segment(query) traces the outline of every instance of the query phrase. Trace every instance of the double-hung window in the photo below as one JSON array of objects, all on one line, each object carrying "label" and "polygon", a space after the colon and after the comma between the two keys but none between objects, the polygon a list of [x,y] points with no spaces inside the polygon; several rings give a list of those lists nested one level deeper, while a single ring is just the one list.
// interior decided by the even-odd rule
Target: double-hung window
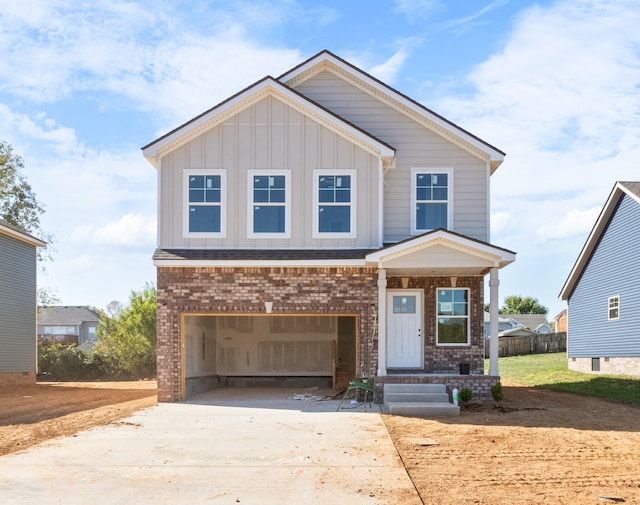
[{"label": "double-hung window", "polygon": [[441,288],[437,290],[437,345],[467,345],[470,343],[469,334],[469,290],[462,288]]},{"label": "double-hung window", "polygon": [[342,170],[338,171],[314,170],[314,187],[313,238],[354,238],[356,234],[356,170]]},{"label": "double-hung window", "polygon": [[290,206],[291,197],[290,182],[290,170],[279,171],[271,170],[249,170],[248,197],[249,206],[248,213],[248,238],[290,238],[291,211]]},{"label": "double-hung window", "polygon": [[618,296],[608,297],[608,320],[615,320],[619,319],[620,303],[620,297]]},{"label": "double-hung window", "polygon": [[439,228],[453,229],[452,217],[453,205],[452,199],[453,191],[453,169],[441,169],[413,168],[412,173],[411,201],[412,209],[411,216],[412,234],[418,234]]},{"label": "double-hung window", "polygon": [[184,177],[184,200],[185,204],[183,228],[185,237],[224,237],[226,232],[226,170],[186,170]]}]

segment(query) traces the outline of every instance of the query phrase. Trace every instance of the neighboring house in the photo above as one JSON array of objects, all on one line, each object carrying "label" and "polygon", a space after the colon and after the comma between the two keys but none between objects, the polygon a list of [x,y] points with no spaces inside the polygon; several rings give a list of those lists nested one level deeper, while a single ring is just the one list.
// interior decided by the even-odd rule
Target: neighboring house
[{"label": "neighboring house", "polygon": [[597,372],[607,374],[623,374],[640,376],[640,182],[617,182],[614,187],[560,293],[560,299],[568,301],[568,356],[570,369],[585,372]]},{"label": "neighboring house", "polygon": [[46,243],[34,237],[0,218],[0,384],[35,384],[37,367],[36,324],[36,309],[37,289],[36,285],[37,269],[37,247],[44,247]]},{"label": "neighboring house", "polygon": [[567,309],[563,309],[560,313],[556,315],[554,319],[555,327],[555,331],[559,333],[566,333],[568,328],[568,314]]},{"label": "neighboring house", "polygon": [[[489,243],[489,177],[503,161],[504,153],[326,50],[277,78],[266,77],[142,148],[158,173],[159,235],[153,262],[157,268],[158,310],[157,314],[158,400],[176,401],[209,388],[233,384],[304,385],[335,385],[343,378],[368,376],[380,389],[384,383],[420,382],[473,387],[475,398],[490,397],[489,389],[498,379],[498,345],[491,354],[491,374],[484,376],[483,308],[485,275],[490,274],[490,295],[497,325],[498,271],[515,260],[515,253]],[[469,366],[472,376],[460,375],[460,362]]]},{"label": "neighboring house", "polygon": [[552,332],[552,329],[544,314],[509,314],[508,316],[511,320],[514,326],[518,326],[526,328],[538,334],[547,334]]},{"label": "neighboring house", "polygon": [[86,348],[91,348],[96,340],[96,332],[100,317],[98,313],[86,306],[44,306],[39,308],[38,313],[38,323],[37,332],[39,340],[43,341],[82,345]]},{"label": "neighboring house", "polygon": [[536,332],[522,326],[515,326],[511,328],[502,331],[497,335],[500,337],[514,337],[519,336],[532,337],[540,334]]},{"label": "neighboring house", "polygon": [[[507,331],[516,328],[525,328],[536,334],[547,334],[552,332],[552,328],[546,319],[546,316],[542,314],[501,314],[499,318],[498,328],[499,336],[503,336]],[[484,314],[485,334],[486,338],[490,336],[490,332],[489,328],[490,322],[490,315],[486,310]]]},{"label": "neighboring house", "polygon": [[[500,315],[498,321],[498,330],[499,334],[504,331],[514,328],[514,321],[508,317],[504,315]],[[490,330],[491,316],[488,311],[484,311],[484,320],[485,338],[490,338]]]}]

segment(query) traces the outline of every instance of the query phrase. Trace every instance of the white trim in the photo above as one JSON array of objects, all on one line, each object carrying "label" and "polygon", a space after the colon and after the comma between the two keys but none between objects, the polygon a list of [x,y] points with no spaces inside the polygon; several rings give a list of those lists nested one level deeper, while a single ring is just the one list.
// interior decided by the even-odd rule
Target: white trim
[{"label": "white trim", "polygon": [[417,206],[416,189],[417,185],[415,177],[419,174],[446,174],[448,179],[447,188],[447,222],[446,229],[450,230],[454,230],[453,214],[454,216],[454,169],[451,167],[412,167],[411,172],[411,187],[410,208],[411,234],[418,235],[429,231],[433,229],[417,229],[416,216],[416,204]]},{"label": "white trim", "polygon": [[432,131],[437,133],[476,156],[489,162],[493,173],[504,160],[504,154],[488,144],[442,118],[430,111],[421,107],[395,90],[377,81],[362,71],[356,70],[325,50],[305,63],[280,76],[279,80],[294,88],[311,77],[322,71],[328,71],[344,79],[390,106],[415,120]]},{"label": "white trim", "polygon": [[363,267],[367,265],[363,259],[341,260],[257,260],[189,260],[185,259],[173,260],[165,259],[163,260],[154,260],[153,264],[157,267],[254,267],[258,268],[263,267],[282,267],[291,266],[314,267],[333,267],[346,266]]},{"label": "white trim", "polygon": [[[618,295],[613,295],[615,296],[608,297],[607,310],[607,320],[610,321],[615,321],[620,319],[620,309],[621,305],[620,300],[620,296]],[[611,317],[611,309],[612,311],[611,302],[613,300],[617,300],[617,305],[618,306],[614,307],[617,311],[617,316],[615,317]]]},{"label": "white trim", "polygon": [[8,236],[36,247],[43,247],[47,245],[47,243],[28,234],[16,230],[9,226],[6,226],[0,223],[0,233]]},{"label": "white trim", "polygon": [[[471,344],[471,338],[470,323],[471,317],[470,313],[471,299],[471,292],[469,288],[437,287],[439,288],[435,288],[436,292],[435,300],[436,304],[435,311],[435,332],[436,334],[435,343],[437,347],[469,347]],[[439,343],[438,326],[438,319],[441,317],[447,317],[455,319],[462,319],[464,316],[450,315],[440,315],[438,309],[438,298],[437,291],[441,290],[460,291],[467,291],[467,312],[465,316],[467,324],[467,343]]]},{"label": "white trim", "polygon": [[[357,170],[353,169],[347,169],[343,170],[337,169],[313,169],[313,189],[312,230],[312,238],[320,239],[327,238],[357,238],[357,233]],[[323,176],[349,176],[351,181],[350,194],[350,201],[348,204],[350,208],[350,232],[320,232],[319,227],[319,178]],[[336,202],[337,206],[341,202]],[[346,205],[346,202],[341,205]]]},{"label": "white trim", "polygon": [[[251,239],[289,239],[291,236],[291,169],[279,169],[275,170],[269,169],[249,169],[247,172],[247,237]],[[254,206],[281,206],[281,204],[256,204],[253,199],[253,176],[285,176],[285,200],[284,205],[285,209],[284,224],[284,232],[274,233],[263,233],[254,231]]]},{"label": "white trim", "polygon": [[445,230],[437,230],[439,231],[430,232],[412,239],[371,253],[366,256],[366,262],[380,264],[383,266],[386,261],[404,256],[418,250],[436,245],[440,245],[454,249],[476,257],[485,259],[493,263],[495,267],[502,268],[515,260],[515,253],[502,249],[497,248],[489,244],[480,243],[476,241],[451,233]]},{"label": "white trim", "polygon": [[385,364],[387,368],[397,369],[408,368],[412,369],[417,368],[424,368],[425,354],[425,313],[424,306],[425,296],[424,289],[419,288],[407,289],[386,289],[386,315],[387,329],[389,326],[388,321],[395,315],[404,313],[394,313],[393,300],[395,296],[414,296],[416,305],[415,308],[415,316],[417,317],[419,337],[420,339],[419,360],[419,364],[404,367],[400,366],[389,366],[389,345],[394,336],[388,335],[386,342],[385,352],[386,358]]},{"label": "white trim", "polygon": [[313,120],[375,156],[392,160],[395,156],[395,149],[337,117],[291,90],[285,85],[271,78],[265,78],[232,98],[218,105],[143,148],[143,154],[154,167],[158,169],[160,159],[163,155],[176,149],[198,136],[268,96],[276,98],[305,116]]},{"label": "white trim", "polygon": [[[226,238],[227,210],[227,171],[223,169],[186,169],[183,174],[183,238]],[[192,202],[189,201],[189,177],[194,175],[206,176],[209,175],[215,175],[220,176],[221,190],[220,200],[219,204],[220,208],[220,232],[189,232],[189,209]],[[205,202],[202,206],[207,206]]]},{"label": "white trim", "polygon": [[385,183],[384,179],[385,173],[383,160],[379,158],[378,163],[378,247],[382,247],[384,243],[384,189]]},{"label": "white trim", "polygon": [[600,237],[606,230],[610,219],[614,213],[621,198],[626,195],[633,199],[640,204],[640,197],[624,186],[624,183],[617,182],[614,186],[591,231],[559,295],[560,300],[569,300],[580,278],[583,271],[586,267],[593,251],[599,242]]}]

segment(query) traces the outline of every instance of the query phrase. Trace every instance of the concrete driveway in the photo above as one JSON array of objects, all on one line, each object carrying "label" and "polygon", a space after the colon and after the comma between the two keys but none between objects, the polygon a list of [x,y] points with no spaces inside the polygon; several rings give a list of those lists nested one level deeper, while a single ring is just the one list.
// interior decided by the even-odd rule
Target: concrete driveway
[{"label": "concrete driveway", "polygon": [[376,406],[366,411],[361,407],[337,410],[338,400],[316,400],[323,392],[234,388],[224,389],[198,396],[184,403],[163,404],[144,410],[116,424],[95,428],[70,437],[56,439],[23,452],[0,457],[0,494],[3,504],[37,505],[58,503],[63,504],[219,504],[388,504],[417,505],[421,502],[386,431]]}]

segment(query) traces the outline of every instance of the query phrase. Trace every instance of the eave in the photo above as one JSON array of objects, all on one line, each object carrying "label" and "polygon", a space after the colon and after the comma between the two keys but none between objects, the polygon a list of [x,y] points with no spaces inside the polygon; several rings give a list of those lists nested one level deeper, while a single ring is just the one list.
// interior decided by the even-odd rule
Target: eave
[{"label": "eave", "polygon": [[321,52],[282,75],[277,79],[293,88],[322,71],[329,71],[411,118],[420,124],[489,164],[491,175],[500,165],[504,161],[505,153],[483,140],[405,95],[332,53],[326,50]]},{"label": "eave", "polygon": [[271,77],[265,78],[152,142],[142,148],[143,154],[152,165],[157,169],[161,157],[185,144],[214,127],[221,124],[245,109],[267,97],[274,97],[305,116],[317,122],[322,126],[339,135],[361,148],[379,158],[388,166],[392,166],[396,149],[366,132],[286,86]]}]

